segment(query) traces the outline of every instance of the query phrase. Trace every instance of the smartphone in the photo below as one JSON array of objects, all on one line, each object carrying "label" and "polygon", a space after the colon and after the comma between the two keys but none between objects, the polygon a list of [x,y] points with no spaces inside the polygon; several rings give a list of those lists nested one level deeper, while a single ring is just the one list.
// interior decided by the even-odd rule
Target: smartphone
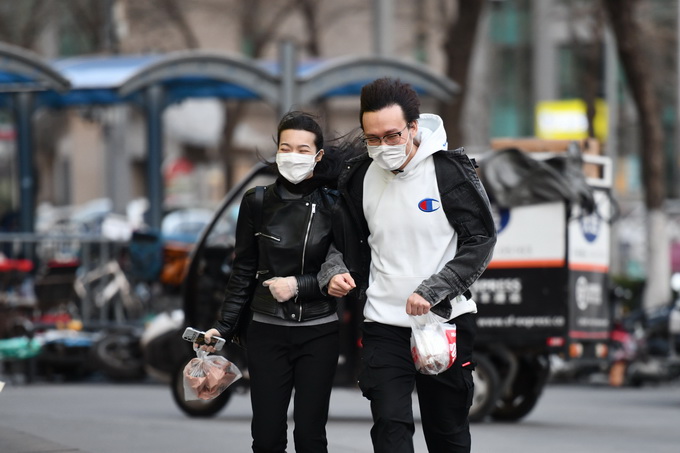
[{"label": "smartphone", "polygon": [[[199,331],[191,327],[187,327],[184,332],[182,336],[183,339],[200,345],[206,345],[205,338],[205,332]],[[211,339],[211,343],[207,345],[215,347],[216,351],[220,351],[222,349],[226,342],[223,338],[214,336]]]}]

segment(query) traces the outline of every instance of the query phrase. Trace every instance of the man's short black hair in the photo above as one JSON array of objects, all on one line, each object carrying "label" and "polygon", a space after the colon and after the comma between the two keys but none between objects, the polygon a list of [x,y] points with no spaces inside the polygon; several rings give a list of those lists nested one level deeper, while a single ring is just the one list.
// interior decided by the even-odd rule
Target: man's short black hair
[{"label": "man's short black hair", "polygon": [[418,119],[420,115],[420,101],[416,92],[411,85],[400,80],[386,77],[376,80],[362,87],[360,99],[360,123],[363,128],[363,114],[366,112],[375,112],[387,107],[394,105],[399,105],[402,109],[406,122],[410,124]]}]

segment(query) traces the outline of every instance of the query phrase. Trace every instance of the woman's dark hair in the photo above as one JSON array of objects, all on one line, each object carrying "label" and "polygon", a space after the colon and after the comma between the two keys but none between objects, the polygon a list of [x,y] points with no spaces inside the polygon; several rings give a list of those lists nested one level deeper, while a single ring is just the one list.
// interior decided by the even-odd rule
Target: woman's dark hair
[{"label": "woman's dark hair", "polygon": [[366,112],[375,112],[387,107],[394,105],[399,105],[402,109],[406,122],[410,124],[418,119],[420,115],[420,101],[417,94],[410,84],[402,82],[398,79],[385,77],[376,80],[362,87],[360,98],[360,123],[363,128],[363,114]]},{"label": "woman's dark hair", "polygon": [[[290,184],[284,177],[279,180],[290,190],[296,192],[306,192],[310,189],[323,185],[333,188],[337,187],[337,180],[346,160],[357,156],[365,151],[365,147],[361,139],[362,135],[359,129],[325,143],[322,130],[314,115],[300,111],[292,111],[285,114],[278,125],[276,142],[277,147],[283,130],[303,130],[315,134],[315,145],[318,150],[324,149],[323,158],[316,164],[312,178],[296,185]],[[276,167],[276,162],[269,162],[258,153],[260,160]]]},{"label": "woman's dark hair", "polygon": [[326,143],[322,160],[318,162],[314,170],[314,175],[312,179],[316,180],[329,187],[333,188],[337,188],[337,180],[344,167],[347,160],[357,156],[365,152],[365,146],[362,140],[363,135],[360,130],[356,129],[348,134],[341,136]]},{"label": "woman's dark hair", "polygon": [[323,149],[324,138],[321,126],[319,125],[314,116],[308,113],[300,111],[292,111],[285,114],[279,123],[277,130],[277,146],[280,142],[281,134],[283,130],[299,130],[311,132],[315,135],[315,141],[314,141],[317,151]]}]

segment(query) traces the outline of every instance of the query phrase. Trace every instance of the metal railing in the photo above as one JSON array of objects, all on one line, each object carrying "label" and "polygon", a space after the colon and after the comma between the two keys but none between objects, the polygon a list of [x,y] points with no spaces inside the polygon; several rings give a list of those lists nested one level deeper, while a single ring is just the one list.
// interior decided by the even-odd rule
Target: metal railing
[{"label": "metal railing", "polygon": [[[84,286],[78,284],[84,277],[102,269],[112,269],[111,263],[116,261],[127,249],[129,242],[109,239],[98,235],[64,234],[0,233],[0,311],[17,310],[33,310],[45,313],[53,310],[76,311],[84,323],[103,320],[104,316],[94,297],[76,289]],[[119,275],[116,282],[122,282]],[[109,293],[113,291],[109,285]]]}]

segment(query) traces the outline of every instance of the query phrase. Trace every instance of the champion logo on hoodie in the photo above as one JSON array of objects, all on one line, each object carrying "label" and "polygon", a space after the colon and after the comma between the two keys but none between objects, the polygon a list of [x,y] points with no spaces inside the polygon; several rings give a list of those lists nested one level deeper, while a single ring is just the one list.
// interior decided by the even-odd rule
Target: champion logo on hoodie
[{"label": "champion logo on hoodie", "polygon": [[433,212],[439,209],[440,207],[440,201],[432,198],[426,198],[418,202],[418,207],[421,211],[426,212]]}]

